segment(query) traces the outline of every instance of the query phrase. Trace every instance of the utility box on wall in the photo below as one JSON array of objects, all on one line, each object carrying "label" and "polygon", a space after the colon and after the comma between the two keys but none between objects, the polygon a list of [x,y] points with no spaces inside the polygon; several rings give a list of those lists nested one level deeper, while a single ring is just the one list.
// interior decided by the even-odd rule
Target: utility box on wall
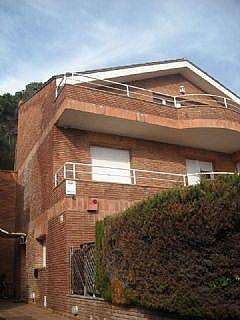
[{"label": "utility box on wall", "polygon": [[74,180],[66,180],[66,184],[65,187],[66,191],[66,195],[75,196],[76,194],[76,181]]},{"label": "utility box on wall", "polygon": [[98,198],[89,198],[88,201],[87,210],[90,211],[98,211],[99,207],[99,202]]}]

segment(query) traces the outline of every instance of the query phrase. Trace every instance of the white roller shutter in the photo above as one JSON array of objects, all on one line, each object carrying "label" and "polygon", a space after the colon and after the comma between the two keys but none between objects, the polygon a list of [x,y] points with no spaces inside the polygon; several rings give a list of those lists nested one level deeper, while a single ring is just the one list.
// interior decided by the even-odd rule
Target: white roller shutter
[{"label": "white roller shutter", "polygon": [[200,176],[198,175],[193,175],[200,172],[199,161],[197,160],[186,160],[186,166],[188,177],[188,185],[194,185],[200,183]]},{"label": "white roller shutter", "polygon": [[96,146],[91,146],[90,150],[91,154],[92,162],[92,179],[96,181],[112,182],[119,183],[127,184],[131,184],[130,162],[129,151],[125,150],[116,149],[100,147]]},{"label": "white roller shutter", "polygon": [[[186,160],[186,166],[188,178],[188,185],[194,185],[200,183],[201,177],[202,176],[197,173],[209,172],[213,172],[213,167],[212,162],[207,162],[195,160]],[[212,176],[208,177],[211,178],[211,177]]]},{"label": "white roller shutter", "polygon": [[200,161],[199,160],[200,172],[213,172],[213,167],[212,162],[208,162]]}]

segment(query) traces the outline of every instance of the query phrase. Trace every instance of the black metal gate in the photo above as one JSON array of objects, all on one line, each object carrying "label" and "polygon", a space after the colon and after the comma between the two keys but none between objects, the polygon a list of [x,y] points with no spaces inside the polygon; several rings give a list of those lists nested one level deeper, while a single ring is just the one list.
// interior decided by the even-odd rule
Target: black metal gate
[{"label": "black metal gate", "polygon": [[95,281],[95,268],[94,247],[95,249],[94,243],[87,243],[82,245],[77,249],[71,248],[70,255],[71,277],[71,293],[74,294],[88,296],[96,296]]}]

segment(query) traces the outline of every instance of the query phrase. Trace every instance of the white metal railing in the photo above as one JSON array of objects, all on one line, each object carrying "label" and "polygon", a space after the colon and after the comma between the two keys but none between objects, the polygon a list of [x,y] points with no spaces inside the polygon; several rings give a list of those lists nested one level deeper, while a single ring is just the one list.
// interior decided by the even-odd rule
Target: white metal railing
[{"label": "white metal railing", "polygon": [[69,179],[70,180],[92,181],[111,182],[121,184],[125,184],[142,185],[155,187],[168,188],[173,187],[178,185],[182,186],[186,186],[199,183],[203,179],[215,179],[215,177],[225,175],[232,175],[236,173],[232,172],[205,172],[190,174],[185,174],[165,172],[131,168],[130,169],[101,166],[96,166],[91,164],[70,162],[67,162],[57,170],[54,176],[54,184],[56,188],[62,181]]},{"label": "white metal railing", "polygon": [[110,80],[97,78],[86,74],[76,73],[68,73],[58,80],[56,87],[56,97],[58,96],[65,84],[76,85],[92,89],[114,93],[120,94],[125,96],[134,98],[138,98],[142,100],[149,101],[156,103],[160,105],[172,107],[176,108],[189,107],[202,107],[211,106],[227,108],[239,112],[239,104],[233,100],[229,98],[221,96],[208,94],[186,94],[175,96],[170,95],[163,93],[143,88],[114,81]]}]

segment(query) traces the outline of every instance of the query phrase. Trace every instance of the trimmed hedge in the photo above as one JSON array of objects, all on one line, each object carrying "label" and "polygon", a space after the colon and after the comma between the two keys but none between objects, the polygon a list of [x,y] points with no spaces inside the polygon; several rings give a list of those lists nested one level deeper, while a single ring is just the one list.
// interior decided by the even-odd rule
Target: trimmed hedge
[{"label": "trimmed hedge", "polygon": [[191,187],[171,190],[162,192],[128,209],[121,214],[98,222],[96,226],[96,249],[97,271],[96,280],[98,288],[105,299],[117,304],[135,305],[153,309],[174,312],[184,316],[217,319],[240,319],[240,177],[236,175],[211,181],[204,181],[199,185]]}]

